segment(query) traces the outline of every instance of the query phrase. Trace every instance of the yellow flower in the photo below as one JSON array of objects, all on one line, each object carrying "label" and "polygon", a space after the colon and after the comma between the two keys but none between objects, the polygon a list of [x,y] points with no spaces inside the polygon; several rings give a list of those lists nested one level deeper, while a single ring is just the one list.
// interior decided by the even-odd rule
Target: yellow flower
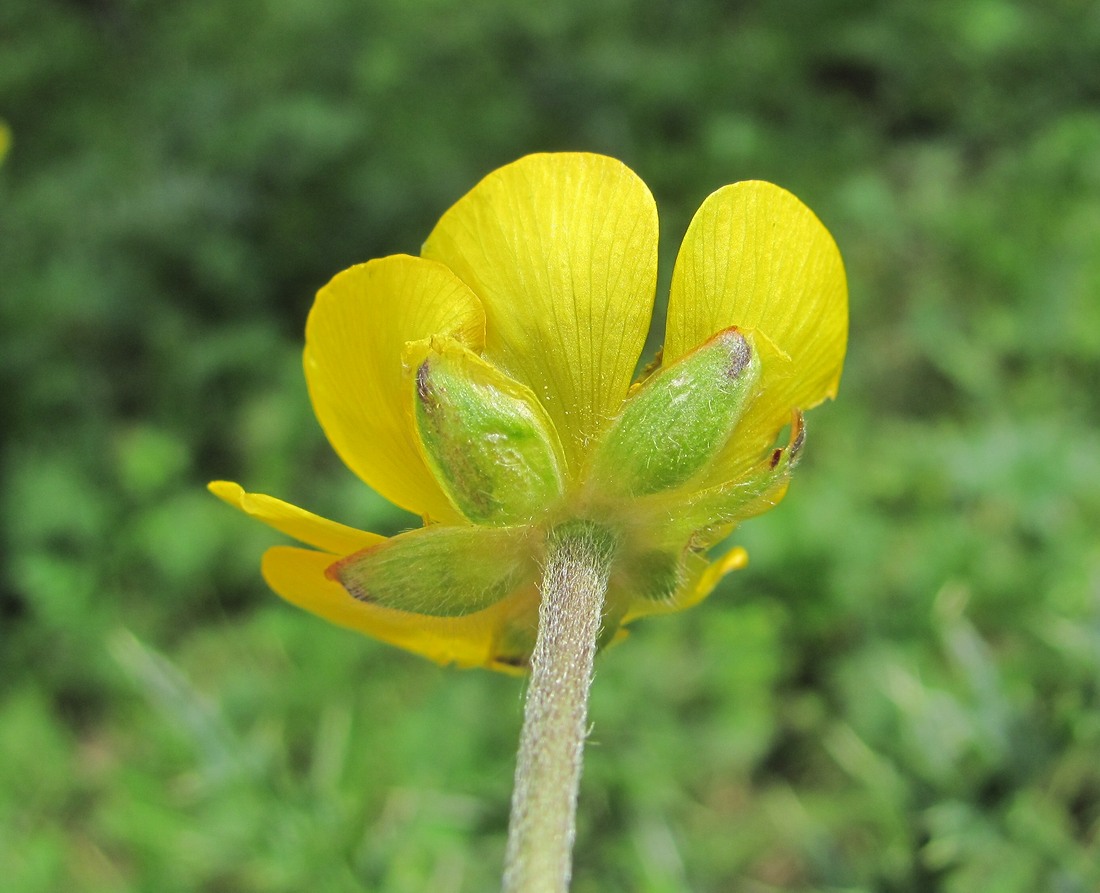
[{"label": "yellow flower", "polygon": [[704,555],[740,521],[779,502],[802,443],[802,411],[836,394],[847,341],[847,296],[843,265],[832,238],[810,210],[778,186],[752,180],[723,187],[705,200],[688,229],[674,267],[661,364],[631,384],[650,323],[657,273],[657,209],[645,184],[619,161],[592,154],[531,155],[491,173],[443,216],[417,256],[390,256],[345,270],[320,291],[307,321],[304,366],[314,410],[332,445],[352,471],[392,502],[423,516],[426,526],[388,539],[327,520],[284,502],[219,480],[209,486],[223,500],[313,548],[273,547],[263,556],[263,577],[281,597],[320,616],[443,663],[521,671],[528,664],[537,622],[537,578],[549,531],[578,519],[601,526],[616,544],[601,641],[606,643],[637,617],[683,609],[705,598],[724,574],[746,561],[741,548],[709,562]]}]

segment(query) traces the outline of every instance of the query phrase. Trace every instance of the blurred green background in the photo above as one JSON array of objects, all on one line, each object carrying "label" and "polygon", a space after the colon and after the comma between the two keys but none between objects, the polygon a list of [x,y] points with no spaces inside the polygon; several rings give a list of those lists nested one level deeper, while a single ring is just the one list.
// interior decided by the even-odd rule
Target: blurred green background
[{"label": "blurred green background", "polygon": [[5,0],[0,6],[0,111],[14,137],[0,176],[0,422],[4,428],[0,642],[0,877],[4,891],[394,891],[479,892],[497,887],[523,690],[518,679],[441,668],[296,612],[265,590],[257,569],[262,548],[281,539],[208,496],[205,481],[224,476],[360,527],[393,533],[409,523],[342,468],[313,420],[300,369],[303,324],[315,290],[343,267],[378,255],[415,251],[437,217],[486,172],[531,150],[590,149],[621,157],[654,189],[662,215],[663,288],[689,216],[709,191],[740,178],[771,178],[806,200],[838,239],[850,273],[852,333],[840,400],[811,414],[807,457],[783,506],[737,532],[754,560],[697,610],[645,624],[599,660],[581,808],[575,891],[943,891],[947,893],[1086,893],[1100,889],[1100,24],[1100,6],[1068,0],[665,2],[566,0],[269,0]]}]

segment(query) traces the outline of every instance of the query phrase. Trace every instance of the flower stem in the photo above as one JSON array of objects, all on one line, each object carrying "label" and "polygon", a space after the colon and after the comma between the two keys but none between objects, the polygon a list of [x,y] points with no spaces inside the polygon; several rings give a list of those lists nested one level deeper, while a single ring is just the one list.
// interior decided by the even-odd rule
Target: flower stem
[{"label": "flower stem", "polygon": [[503,882],[504,893],[566,893],[571,875],[577,795],[585,736],[588,694],[593,674],[593,662],[614,546],[612,536],[594,524],[580,522],[560,527],[551,533],[542,581],[538,628],[517,763]]}]

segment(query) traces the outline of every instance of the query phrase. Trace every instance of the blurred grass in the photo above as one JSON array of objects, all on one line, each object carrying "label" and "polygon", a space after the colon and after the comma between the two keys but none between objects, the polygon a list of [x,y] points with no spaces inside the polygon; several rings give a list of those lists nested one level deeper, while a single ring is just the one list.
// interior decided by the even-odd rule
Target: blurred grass
[{"label": "blurred grass", "polygon": [[10,891],[474,891],[497,885],[522,690],[516,679],[443,670],[292,611],[262,588],[257,558],[275,536],[220,506],[201,487],[224,476],[362,527],[390,533],[408,522],[340,467],[313,420],[298,366],[302,327],[314,290],[348,264],[417,247],[439,214],[486,172],[529,151],[580,147],[620,156],[652,186],[662,212],[664,277],[691,213],[708,191],[738,178],[771,178],[803,197],[833,231],[847,260],[852,294],[851,351],[839,402],[812,415],[808,456],[783,507],[737,532],[754,561],[696,611],[646,625],[599,661],[583,796],[575,891],[1092,891],[1100,886],[1100,114],[1100,10],[1071,0],[861,3],[552,2],[195,2],[8,0],[0,7],[0,112],[14,135],[0,177],[0,420],[4,433],[0,635],[0,876]]}]

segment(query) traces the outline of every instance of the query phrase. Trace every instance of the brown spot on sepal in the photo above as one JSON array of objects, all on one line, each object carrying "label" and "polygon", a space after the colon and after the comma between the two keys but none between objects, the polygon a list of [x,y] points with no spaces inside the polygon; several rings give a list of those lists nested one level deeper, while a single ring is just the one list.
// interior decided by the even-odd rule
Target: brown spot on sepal
[{"label": "brown spot on sepal", "polygon": [[778,448],[774,450],[770,460],[770,468],[776,468],[786,452],[789,457],[788,461],[792,468],[797,463],[805,442],[805,426],[803,413],[799,410],[793,410],[792,415],[791,426],[792,432],[787,446],[783,448]]},{"label": "brown spot on sepal", "polygon": [[429,381],[429,377],[430,369],[428,360],[424,360],[417,368],[416,377],[416,384],[417,396],[424,406],[426,410],[431,411],[434,402],[432,391],[432,387]]},{"label": "brown spot on sepal", "polygon": [[752,359],[753,351],[752,346],[737,326],[732,326],[715,335],[715,339],[731,335],[736,336],[736,346],[731,353],[731,362],[726,374],[728,378],[734,379],[741,375]]}]

